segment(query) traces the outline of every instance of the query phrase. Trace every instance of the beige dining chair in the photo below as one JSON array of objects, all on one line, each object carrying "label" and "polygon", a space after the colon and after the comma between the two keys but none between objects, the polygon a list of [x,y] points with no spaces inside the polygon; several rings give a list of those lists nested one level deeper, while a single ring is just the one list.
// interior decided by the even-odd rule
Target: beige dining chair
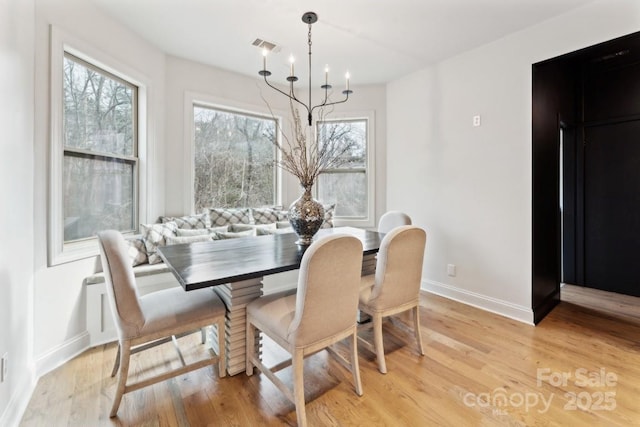
[{"label": "beige dining chair", "polygon": [[[218,365],[218,373],[221,378],[225,376],[226,366],[224,348],[224,336],[225,306],[218,296],[209,288],[186,292],[181,287],[177,287],[155,292],[142,296],[138,295],[134,275],[123,236],[116,230],[98,232],[98,239],[109,302],[116,326],[119,346],[113,376],[118,372],[119,376],[110,416],[115,417],[124,394],[209,365]],[[155,376],[127,385],[127,380],[131,355],[169,341],[174,341],[182,366]],[[199,330],[210,325],[215,325],[218,330],[218,355],[212,352],[211,356],[186,365],[177,343],[177,338]]]},{"label": "beige dining chair", "polygon": [[398,211],[388,211],[380,217],[378,224],[378,232],[383,233],[387,233],[393,229],[393,228],[405,225],[411,225],[412,223],[411,218],[406,214],[402,212]]},{"label": "beige dining chair", "polygon": [[382,328],[383,318],[411,310],[413,314],[414,322],[414,332],[420,354],[424,356],[419,320],[419,295],[422,272],[423,260],[426,243],[426,232],[418,227],[409,225],[397,227],[388,232],[382,240],[377,259],[375,274],[362,277],[358,309],[371,316],[374,333],[374,345],[360,337],[359,341],[367,348],[376,354],[379,372],[387,373],[384,351]]},{"label": "beige dining chair", "polygon": [[[331,352],[344,367],[351,371],[357,395],[363,395],[359,372],[357,348],[357,308],[363,253],[362,243],[355,237],[344,234],[336,234],[319,239],[307,248],[301,260],[297,293],[285,292],[260,297],[247,305],[247,344],[246,374],[251,376],[255,366],[281,390],[295,405],[298,426],[307,426],[306,418],[303,375],[303,358],[326,348]],[[266,367],[255,352],[255,340],[256,328],[266,334],[291,354],[291,358],[271,368]],[[350,362],[331,349],[331,345],[346,338],[350,339]],[[276,376],[275,372],[291,365],[293,370],[293,391]]]}]

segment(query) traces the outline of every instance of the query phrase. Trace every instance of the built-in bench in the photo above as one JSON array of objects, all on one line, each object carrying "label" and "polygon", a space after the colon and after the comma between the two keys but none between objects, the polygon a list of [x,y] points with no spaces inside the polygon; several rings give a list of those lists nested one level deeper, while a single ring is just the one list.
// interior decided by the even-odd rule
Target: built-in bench
[{"label": "built-in bench", "polygon": [[[286,221],[286,212],[276,208],[242,209],[224,209],[210,208],[203,214],[178,217],[161,217],[158,223],[142,225],[143,234],[127,237],[138,293],[142,295],[180,285],[167,266],[161,261],[156,253],[157,246],[193,242],[197,241],[210,240],[272,234],[291,231]],[[87,328],[90,338],[90,345],[93,346],[116,340],[117,334],[111,311],[107,294],[104,273],[98,256],[93,274],[84,278],[86,293],[86,310]],[[264,294],[295,287],[297,280],[297,271],[270,276],[264,280]],[[325,227],[332,227],[335,205],[325,206]]]}]

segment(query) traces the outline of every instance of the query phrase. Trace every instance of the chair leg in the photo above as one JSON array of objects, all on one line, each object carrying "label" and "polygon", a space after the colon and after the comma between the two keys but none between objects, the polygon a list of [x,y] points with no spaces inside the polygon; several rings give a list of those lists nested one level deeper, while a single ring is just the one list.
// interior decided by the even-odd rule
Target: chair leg
[{"label": "chair leg", "polygon": [[253,375],[253,365],[252,360],[255,355],[255,333],[256,331],[254,326],[247,316],[246,327],[246,356],[245,354],[246,362],[246,375],[249,376]]},{"label": "chair leg", "polygon": [[304,392],[303,367],[304,358],[302,350],[295,349],[292,358],[292,362],[294,381],[294,388],[295,406],[297,417],[298,427],[307,427]]},{"label": "chair leg", "polygon": [[374,344],[374,348],[375,348],[379,371],[384,374],[387,373],[385,358],[384,353],[383,337],[382,332],[382,321],[383,319],[381,314],[375,313],[373,316]]},{"label": "chair leg", "polygon": [[419,315],[419,304],[418,306],[417,304],[413,310],[414,318],[414,326],[415,330],[414,331],[416,339],[418,345],[418,349],[421,355],[424,355],[423,345],[422,340],[420,328]]},{"label": "chair leg", "polygon": [[351,342],[351,368],[356,392],[359,396],[363,395],[359,369],[358,352],[357,342],[358,344],[357,331],[357,326],[355,326],[354,331]]},{"label": "chair leg", "polygon": [[113,402],[112,408],[110,413],[110,417],[115,417],[121,402],[122,397],[125,391],[129,367],[129,362],[131,349],[131,345],[129,341],[124,341],[119,344],[120,352],[120,365],[118,382]]},{"label": "chair leg", "polygon": [[113,377],[117,374],[119,366],[120,366],[120,352],[121,350],[120,343],[118,343],[117,353],[115,358],[114,365],[112,370],[111,377]]}]

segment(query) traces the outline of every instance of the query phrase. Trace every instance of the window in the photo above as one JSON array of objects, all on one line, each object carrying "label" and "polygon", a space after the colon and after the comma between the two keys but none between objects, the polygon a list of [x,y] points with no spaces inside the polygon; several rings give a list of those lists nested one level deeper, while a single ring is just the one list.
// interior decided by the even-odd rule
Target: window
[{"label": "window", "polygon": [[322,121],[317,123],[317,128],[320,145],[330,141],[338,141],[343,144],[352,146],[344,155],[343,164],[335,168],[323,171],[319,177],[317,185],[318,199],[325,203],[336,203],[335,216],[339,218],[350,220],[365,221],[368,226],[369,219],[373,217],[371,209],[372,209],[369,171],[371,163],[368,145],[368,119],[357,119]]},{"label": "window", "polygon": [[62,175],[63,239],[65,244],[94,237],[99,230],[116,229],[123,232],[131,232],[137,230],[137,134],[136,129],[137,87],[66,52],[63,61],[63,156]]},{"label": "window", "polygon": [[200,212],[207,207],[254,207],[276,204],[276,173],[274,165],[276,150],[273,142],[276,135],[277,124],[275,118],[228,111],[204,105],[195,104],[193,108],[194,136],[193,160],[194,174],[194,202],[195,212]]},{"label": "window", "polygon": [[154,122],[146,114],[149,80],[135,69],[107,55],[81,39],[52,26],[50,49],[50,106],[51,142],[49,155],[48,262],[50,266],[98,255],[96,232],[109,228],[126,233],[137,233],[139,223],[147,220],[148,207],[153,201],[149,199],[147,155],[153,158],[154,148],[146,145],[147,124]]}]

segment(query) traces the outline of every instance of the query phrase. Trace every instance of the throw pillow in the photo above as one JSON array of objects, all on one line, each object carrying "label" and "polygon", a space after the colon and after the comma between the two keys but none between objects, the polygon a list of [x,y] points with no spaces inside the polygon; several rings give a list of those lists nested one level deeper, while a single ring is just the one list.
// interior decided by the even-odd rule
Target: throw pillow
[{"label": "throw pillow", "polygon": [[176,237],[177,226],[175,222],[166,222],[168,223],[141,224],[141,228],[148,257],[149,264],[157,264],[163,261],[157,253],[157,247],[166,245],[166,237]]},{"label": "throw pillow", "polygon": [[131,260],[132,267],[148,263],[148,257],[144,241],[141,235],[136,235],[125,238],[125,240],[128,246],[127,251],[128,256]]},{"label": "throw pillow", "polygon": [[175,222],[179,229],[200,229],[207,228],[211,226],[211,222],[209,212],[205,212],[201,214],[190,215],[179,217],[160,217],[161,223]]},{"label": "throw pillow", "polygon": [[227,232],[229,227],[227,226],[220,227],[210,227],[202,229],[177,229],[177,237],[186,236],[209,235],[215,235],[216,232]]},{"label": "throw pillow", "polygon": [[233,232],[241,232],[251,230],[265,229],[269,229],[276,230],[276,223],[272,223],[270,224],[234,224],[230,226],[228,231]]},{"label": "throw pillow", "polygon": [[238,232],[216,232],[217,236],[221,239],[230,239],[243,237],[252,236],[256,236],[256,231],[253,229],[250,230]]},{"label": "throw pillow", "polygon": [[269,229],[257,228],[256,230],[257,236],[269,235],[280,234],[284,234],[293,233],[294,231],[292,227],[287,227],[289,228]]},{"label": "throw pillow", "polygon": [[166,237],[166,245],[185,244],[192,243],[209,241],[213,240],[211,235],[205,234],[204,235],[182,236],[175,236],[177,237],[169,236]]},{"label": "throw pillow", "polygon": [[287,219],[287,212],[281,209],[273,208],[253,208],[251,210],[253,218],[255,224],[265,224],[274,223],[278,221],[282,221]]},{"label": "throw pillow", "polygon": [[221,226],[233,224],[247,224],[251,223],[250,208],[209,208],[208,210],[211,222],[211,226]]}]

